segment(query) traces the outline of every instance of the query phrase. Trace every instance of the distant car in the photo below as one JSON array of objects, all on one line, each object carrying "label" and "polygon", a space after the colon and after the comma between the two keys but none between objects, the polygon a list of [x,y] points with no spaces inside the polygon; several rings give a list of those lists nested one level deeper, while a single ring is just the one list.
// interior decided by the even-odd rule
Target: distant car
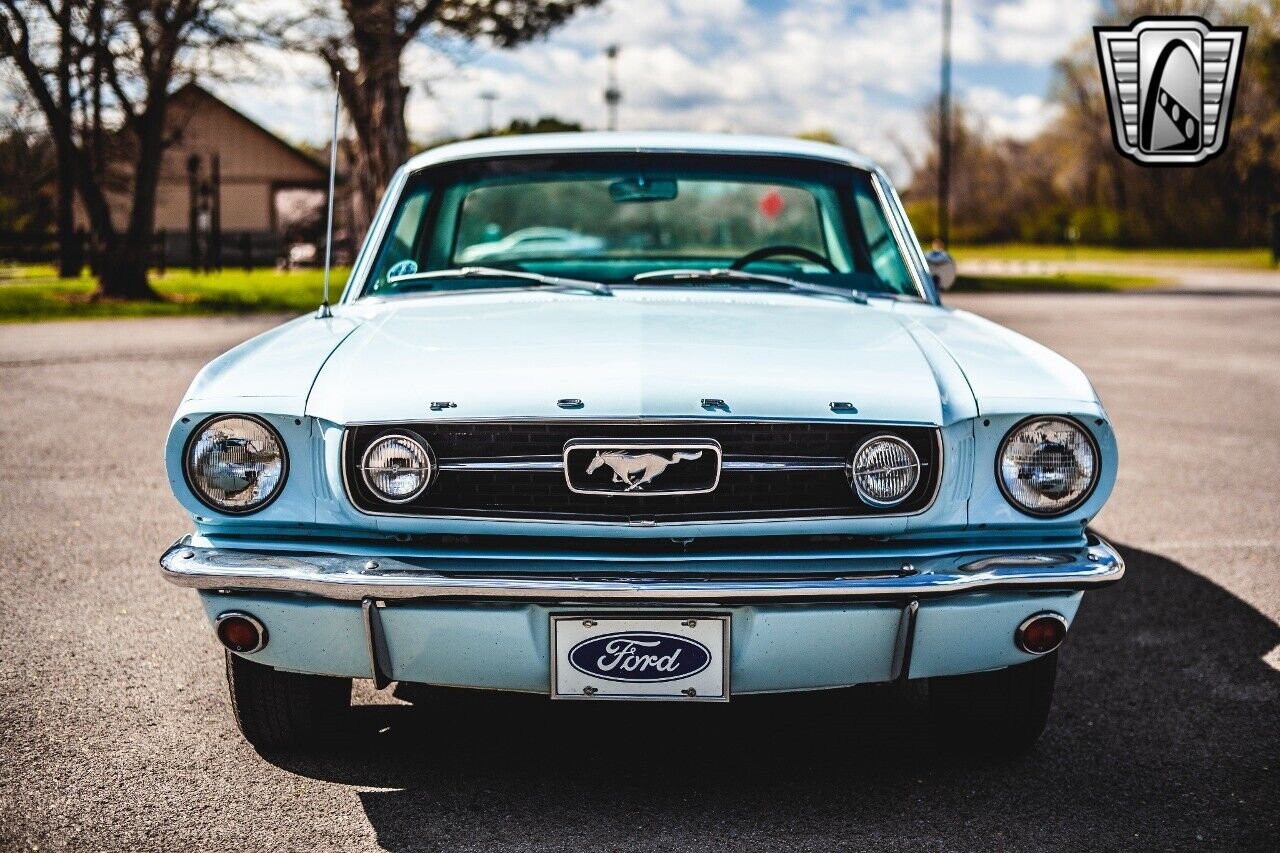
[{"label": "distant car", "polygon": [[298,242],[288,246],[286,256],[286,267],[292,269],[315,265],[320,255],[318,247],[313,243]]},{"label": "distant car", "polygon": [[493,259],[517,259],[535,257],[583,255],[597,253],[604,248],[605,242],[598,237],[585,235],[563,228],[541,227],[530,227],[515,231],[499,240],[471,245],[458,253],[457,258],[458,262],[474,262]]},{"label": "distant car", "polygon": [[[500,138],[441,147],[415,157],[397,173],[337,306],[277,327],[215,359],[196,378],[178,408],[165,449],[169,482],[195,527],[161,557],[165,578],[196,590],[223,646],[236,721],[258,748],[306,746],[333,732],[349,702],[353,678],[532,692],[568,700],[725,701],[736,695],[926,681],[934,730],[947,743],[993,750],[1025,750],[1040,734],[1050,707],[1059,648],[1086,592],[1118,581],[1125,571],[1118,552],[1088,530],[1116,482],[1117,450],[1110,420],[1087,377],[1060,356],[994,323],[941,305],[924,256],[885,173],[847,149],[796,140],[724,136],[583,133]],[[457,235],[482,233],[500,206],[573,244],[565,223],[589,217],[604,244],[586,255],[537,254],[513,270],[476,266]]]}]

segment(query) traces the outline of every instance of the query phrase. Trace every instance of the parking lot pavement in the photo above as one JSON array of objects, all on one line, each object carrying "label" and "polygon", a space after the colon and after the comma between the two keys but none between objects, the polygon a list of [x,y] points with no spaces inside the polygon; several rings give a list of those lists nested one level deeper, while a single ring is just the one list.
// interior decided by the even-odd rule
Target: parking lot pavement
[{"label": "parking lot pavement", "polygon": [[938,755],[923,741],[918,694],[871,690],[739,699],[725,706],[551,704],[540,697],[359,692],[349,744],[322,757],[294,758],[255,754],[232,728],[216,647],[193,596],[160,580],[154,559],[187,525],[161,473],[161,447],[170,414],[192,375],[209,357],[271,323],[259,317],[0,326],[0,849],[371,849],[412,850],[641,849],[1275,849],[1280,797],[1280,672],[1271,664],[1280,641],[1280,556],[1275,509],[1280,472],[1280,299],[1182,296],[989,296],[951,300],[1029,334],[1078,361],[1091,375],[1116,421],[1123,461],[1116,494],[1093,526],[1123,549],[1131,570],[1122,585],[1089,596],[1063,654],[1058,696],[1049,729],[1033,754],[1009,763],[984,763]]}]

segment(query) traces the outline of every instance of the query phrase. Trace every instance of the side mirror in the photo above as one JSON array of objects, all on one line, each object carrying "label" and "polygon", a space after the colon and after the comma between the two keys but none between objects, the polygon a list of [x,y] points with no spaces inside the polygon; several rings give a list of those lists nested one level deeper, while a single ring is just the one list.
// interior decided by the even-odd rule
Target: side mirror
[{"label": "side mirror", "polygon": [[944,291],[951,289],[957,279],[957,266],[953,257],[944,250],[932,250],[925,255],[931,275],[938,289]]}]

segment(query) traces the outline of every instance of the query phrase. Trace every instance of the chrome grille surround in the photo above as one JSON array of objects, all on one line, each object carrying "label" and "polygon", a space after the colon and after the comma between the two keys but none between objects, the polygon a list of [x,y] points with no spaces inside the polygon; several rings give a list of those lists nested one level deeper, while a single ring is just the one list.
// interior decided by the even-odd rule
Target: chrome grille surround
[{"label": "chrome grille surround", "polygon": [[[934,502],[942,479],[943,457],[940,429],[932,426],[838,421],[763,421],[712,419],[452,420],[353,424],[344,431],[341,454],[343,480],[349,501],[360,512],[371,515],[592,523],[647,524],[754,520],[817,519],[906,516],[924,512]],[[656,494],[622,499],[606,494],[575,494],[565,485],[563,445],[573,440],[662,442],[677,438],[717,441],[723,448],[721,480],[714,491],[691,495]],[[355,466],[367,445],[386,433],[406,431],[419,435],[436,450],[440,474],[433,487],[408,504],[394,505],[382,502],[362,488]],[[869,437],[888,433],[907,441],[922,461],[919,482],[905,500],[891,507],[876,507],[859,499],[849,483],[847,469],[849,455]]]}]

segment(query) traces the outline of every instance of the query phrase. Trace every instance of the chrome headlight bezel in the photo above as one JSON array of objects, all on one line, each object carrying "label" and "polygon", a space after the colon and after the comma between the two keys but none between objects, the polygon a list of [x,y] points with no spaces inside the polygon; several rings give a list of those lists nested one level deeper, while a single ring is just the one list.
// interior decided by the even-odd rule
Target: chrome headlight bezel
[{"label": "chrome headlight bezel", "polygon": [[[1097,438],[1079,419],[1068,415],[1046,414],[1029,416],[1019,420],[1005,433],[997,447],[994,463],[994,476],[999,489],[1008,504],[1023,514],[1040,519],[1058,518],[1074,512],[1087,503],[1094,493],[1101,478],[1103,462]],[[1005,482],[1004,469],[1005,454],[1011,439],[1028,425],[1040,421],[1052,421],[1067,425],[1082,435],[1093,457],[1092,477],[1086,488],[1068,503],[1051,509],[1042,509],[1025,505],[1016,499]]]},{"label": "chrome headlight bezel", "polygon": [[[384,503],[396,505],[409,503],[421,496],[434,484],[439,472],[439,468],[436,456],[429,442],[417,434],[409,430],[396,430],[379,435],[370,442],[361,455],[358,469],[362,485],[377,500]],[[398,439],[414,445],[421,451],[424,458],[426,474],[418,487],[406,496],[398,497],[391,496],[375,486],[370,477],[369,459],[374,450],[381,444],[392,439]]]},{"label": "chrome headlight bezel", "polygon": [[[254,414],[229,412],[211,415],[200,422],[191,432],[184,443],[180,467],[188,490],[201,504],[222,515],[243,516],[260,512],[275,502],[283,491],[288,479],[290,469],[288,449],[279,431],[265,419]],[[192,466],[192,450],[214,423],[230,420],[244,420],[258,425],[277,446],[281,470],[271,491],[255,503],[240,507],[221,504],[198,485]]]},{"label": "chrome headlight bezel", "polygon": [[[914,493],[920,484],[923,468],[919,455],[909,442],[899,436],[887,433],[881,433],[869,437],[858,445],[857,449],[849,455],[846,467],[846,473],[851,486],[859,499],[869,506],[877,508],[891,508],[904,502]],[[875,497],[869,494],[860,481],[857,469],[857,458],[872,445],[878,442],[885,442],[893,444],[904,450],[910,461],[912,476],[910,483],[900,496],[890,500]]]}]

